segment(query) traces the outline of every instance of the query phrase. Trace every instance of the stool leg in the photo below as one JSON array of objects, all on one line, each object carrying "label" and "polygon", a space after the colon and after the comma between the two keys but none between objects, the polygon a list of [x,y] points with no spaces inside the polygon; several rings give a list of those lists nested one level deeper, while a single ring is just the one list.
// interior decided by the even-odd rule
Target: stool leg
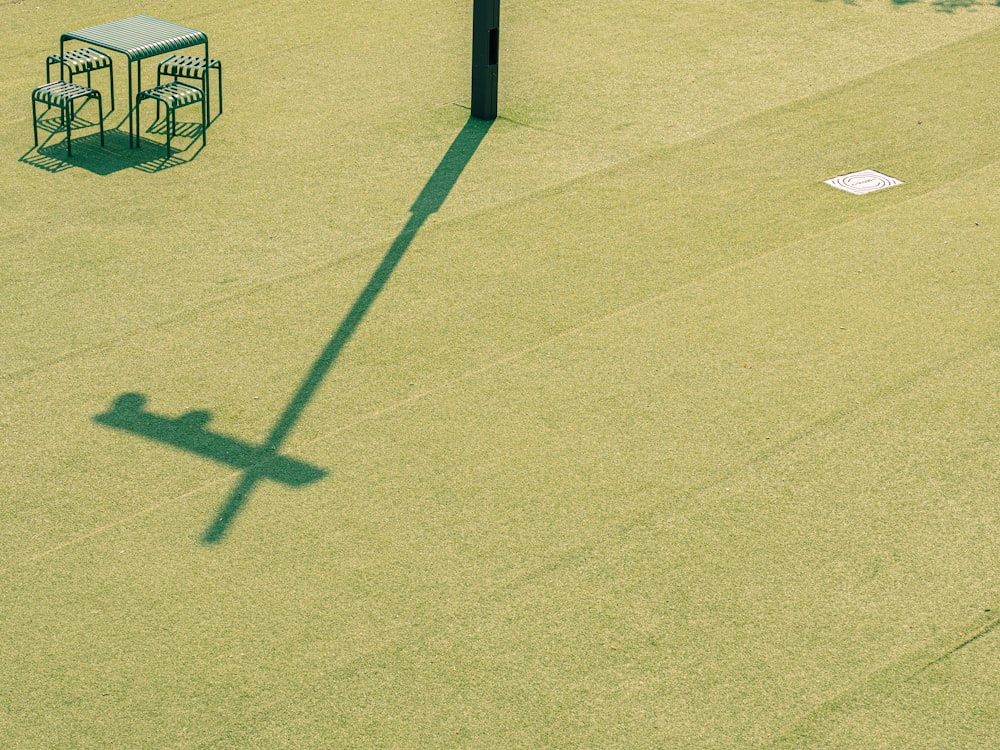
[{"label": "stool leg", "polygon": [[108,114],[110,115],[114,111],[115,105],[114,75],[113,69],[113,65],[109,65],[108,67],[110,82],[110,108]]},{"label": "stool leg", "polygon": [[176,110],[167,105],[166,123],[167,133],[166,149],[167,147],[167,159],[169,159],[171,155],[171,141],[176,115]]},{"label": "stool leg", "polygon": [[[140,59],[136,64],[136,74],[137,90],[141,93],[143,89],[141,78],[141,72],[142,68]],[[141,129],[138,122],[138,110],[137,108],[136,137],[137,147],[141,140]]]},{"label": "stool leg", "polygon": [[68,157],[72,157],[71,148],[71,131],[72,127],[71,123],[72,115],[72,108],[73,104],[71,100],[65,104],[63,108],[63,117],[66,128],[66,135],[67,153]]},{"label": "stool leg", "polygon": [[32,102],[32,109],[33,117],[32,115],[33,125],[34,143],[36,150],[38,147],[37,118],[37,106],[36,101],[33,97]]},{"label": "stool leg", "polygon": [[219,114],[221,115],[223,111],[222,92],[222,66],[220,61],[217,68],[218,78],[218,88],[219,110]]},{"label": "stool leg", "polygon": [[102,97],[99,92],[96,95],[98,103],[99,109],[100,142],[102,147],[105,145],[103,124],[104,118]]}]

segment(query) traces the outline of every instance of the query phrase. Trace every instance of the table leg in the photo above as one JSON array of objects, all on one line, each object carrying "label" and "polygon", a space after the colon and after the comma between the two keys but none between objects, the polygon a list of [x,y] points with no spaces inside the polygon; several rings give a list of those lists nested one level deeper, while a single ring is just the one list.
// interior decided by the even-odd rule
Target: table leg
[{"label": "table leg", "polygon": [[203,146],[205,141],[204,135],[210,121],[209,98],[210,100],[209,89],[209,45],[206,37],[204,54],[205,64],[203,72],[203,91],[204,95],[203,108]]},{"label": "table leg", "polygon": [[[135,114],[136,136],[136,148],[141,147],[141,130],[139,120],[139,114],[138,107],[137,105]],[[137,75],[136,74],[138,94],[143,91],[141,79],[141,60],[136,60],[136,69]]]},{"label": "table leg", "polygon": [[128,90],[129,124],[129,145],[131,149],[133,146],[133,133],[134,113],[135,105],[133,93],[133,85],[132,62],[127,60],[128,72]]},{"label": "table leg", "polygon": [[[60,40],[60,77],[63,81],[67,79],[63,77],[65,75],[64,70],[69,68],[65,63],[64,51],[65,39],[61,37]],[[47,68],[46,72],[48,81],[49,70],[47,64]],[[70,76],[71,79],[71,73]]]}]

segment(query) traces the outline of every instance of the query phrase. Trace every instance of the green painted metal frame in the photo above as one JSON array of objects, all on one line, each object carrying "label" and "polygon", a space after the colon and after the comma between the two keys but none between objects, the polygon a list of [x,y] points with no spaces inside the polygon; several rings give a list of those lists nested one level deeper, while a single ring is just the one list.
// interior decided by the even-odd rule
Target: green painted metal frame
[{"label": "green painted metal frame", "polygon": [[[32,115],[35,149],[39,147],[38,129],[37,103],[41,102],[49,107],[58,106],[61,113],[61,120],[66,129],[66,136],[67,156],[72,157],[71,142],[72,121],[76,115],[74,102],[78,99],[84,99],[97,98],[99,111],[100,142],[103,147],[105,143],[103,122],[104,116],[102,98],[100,92],[93,89],[77,86],[69,82],[59,81],[38,87],[32,91]],[[72,94],[53,97],[58,100],[54,103],[40,96],[41,92],[57,84],[67,85],[77,87]]]},{"label": "green painted metal frame", "polygon": [[[61,55],[49,55],[46,60],[46,83],[51,82],[51,67],[56,64],[60,65],[61,74],[64,80],[72,82],[74,76],[86,73],[87,77],[87,87],[92,89],[92,71],[107,68],[110,82],[110,92],[109,99],[110,107],[107,114],[111,114],[115,107],[114,69],[110,56],[104,56],[107,62],[90,62],[80,70],[73,70],[71,65]],[[92,53],[100,52],[87,48],[81,50]],[[79,50],[75,50],[68,53],[71,55]]]},{"label": "green painted metal frame", "polygon": [[[175,81],[170,83],[140,92],[137,96],[135,106],[136,126],[139,126],[140,105],[143,100],[151,99],[157,101],[157,112],[161,103],[166,107],[166,128],[167,136],[166,147],[168,160],[171,155],[171,141],[176,128],[176,110],[182,107],[199,102],[204,103],[205,96],[203,91],[192,86]],[[170,86],[179,86],[197,93],[200,98],[177,105],[173,98],[164,94]],[[206,116],[206,108],[202,106],[202,132],[203,148],[206,144],[206,134],[208,123]]]},{"label": "green painted metal frame", "polygon": [[[202,46],[205,59],[210,59],[208,35],[201,31],[145,15],[139,15],[62,34],[60,40],[60,56],[65,54],[66,41],[78,41],[124,55],[128,60],[129,107],[129,125],[130,147],[138,146],[138,119],[134,110],[135,92],[142,91],[141,78],[141,61],[150,57],[191,47]],[[207,66],[202,83],[204,93],[203,110],[203,122],[208,122],[209,77]],[[133,64],[136,71],[133,78]]]},{"label": "green painted metal frame", "polygon": [[[166,69],[175,56],[160,62],[157,68],[157,85],[160,85],[163,77],[172,77],[175,82],[180,78],[185,78],[193,80],[202,80],[201,76],[196,76],[184,73],[170,72]],[[215,69],[217,73],[218,88],[217,93],[219,109],[219,116],[223,111],[222,88],[222,65],[221,60],[216,59],[214,60],[209,60],[204,64],[210,69]],[[211,123],[210,104],[208,108],[209,121]],[[202,76],[206,74],[203,70]]]}]

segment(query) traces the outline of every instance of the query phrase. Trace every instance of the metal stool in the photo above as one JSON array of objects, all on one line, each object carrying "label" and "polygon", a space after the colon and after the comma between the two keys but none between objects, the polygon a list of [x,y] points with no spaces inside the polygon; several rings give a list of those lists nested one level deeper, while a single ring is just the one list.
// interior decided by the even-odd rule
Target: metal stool
[{"label": "metal stool", "polygon": [[59,107],[62,114],[62,121],[66,129],[67,156],[71,156],[71,138],[72,122],[76,115],[74,102],[79,99],[97,98],[99,111],[100,141],[104,146],[103,110],[102,97],[98,91],[65,81],[56,81],[35,88],[32,93],[33,125],[35,147],[38,148],[38,120],[36,102],[46,103],[47,107]]},{"label": "metal stool", "polygon": [[[62,56],[56,54],[48,56],[46,62],[46,81],[51,82],[51,66],[58,64],[69,73],[68,79],[71,83],[74,76],[83,73],[87,73],[87,87],[91,87],[91,71],[107,68],[110,80],[110,105],[109,114],[114,111],[114,77],[112,59],[109,55],[90,47],[68,51]],[[60,80],[65,76],[60,75]]]},{"label": "metal stool", "polygon": [[[161,83],[162,77],[167,76],[173,77],[174,81],[181,78],[203,81],[206,67],[205,58],[195,56],[174,54],[164,59],[158,66],[157,84]],[[218,80],[218,93],[219,115],[223,112],[222,95],[222,70],[221,61],[217,59],[209,59],[207,63],[208,69],[216,69]]]},{"label": "metal stool", "polygon": [[170,143],[176,126],[176,109],[196,103],[203,103],[202,110],[202,133],[203,147],[206,143],[206,133],[207,129],[206,110],[204,106],[204,95],[201,89],[178,82],[170,82],[145,90],[139,93],[136,98],[136,129],[137,133],[141,132],[139,126],[139,106],[142,101],[148,99],[156,100],[158,104],[162,103],[166,107],[167,157],[171,155]]}]

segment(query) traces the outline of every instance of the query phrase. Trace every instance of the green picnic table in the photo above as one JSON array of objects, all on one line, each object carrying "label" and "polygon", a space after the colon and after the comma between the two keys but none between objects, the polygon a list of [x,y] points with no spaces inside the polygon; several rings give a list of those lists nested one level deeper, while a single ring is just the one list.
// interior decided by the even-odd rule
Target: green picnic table
[{"label": "green picnic table", "polygon": [[[142,91],[141,78],[141,60],[154,56],[200,45],[204,46],[204,60],[209,60],[207,35],[201,31],[145,15],[138,15],[127,18],[101,24],[62,34],[60,41],[60,56],[64,59],[66,42],[74,40],[125,55],[128,61],[129,95],[129,127],[130,147],[138,146],[137,119],[135,112],[135,90]],[[202,81],[204,93],[203,108],[207,108],[209,92],[208,68],[206,64]],[[203,122],[208,123],[207,109],[203,113]],[[133,66],[135,70],[135,88],[133,88]]]}]

